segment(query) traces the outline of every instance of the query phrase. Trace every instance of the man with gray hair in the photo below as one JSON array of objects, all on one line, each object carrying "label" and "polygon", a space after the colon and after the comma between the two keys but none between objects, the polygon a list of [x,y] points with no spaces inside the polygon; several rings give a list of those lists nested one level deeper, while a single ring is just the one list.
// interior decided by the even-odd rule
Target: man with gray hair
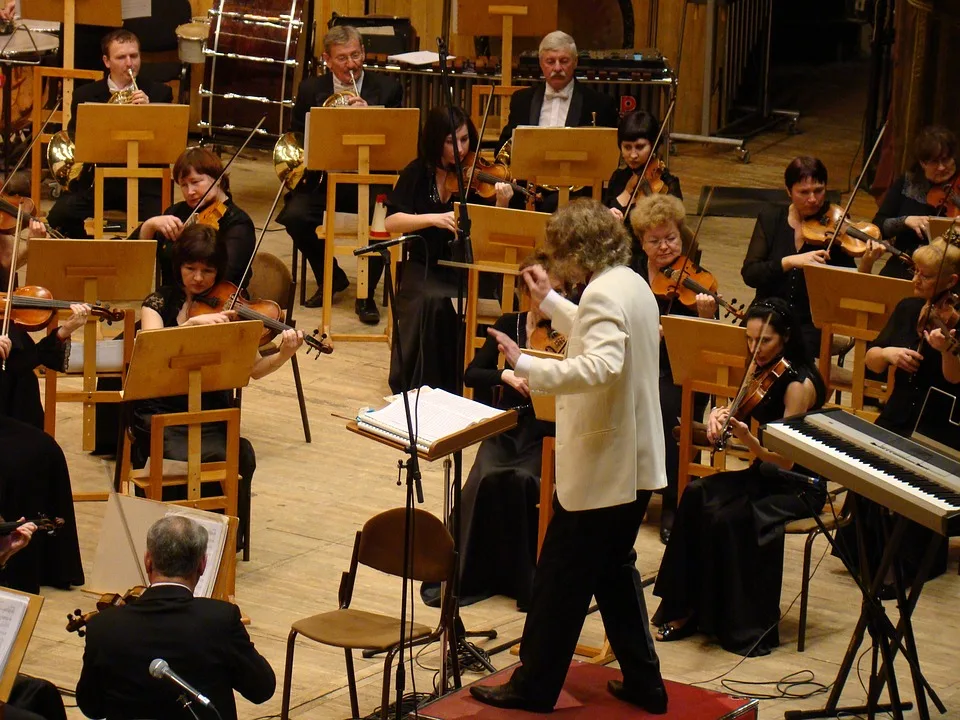
[{"label": "man with gray hair", "polygon": [[[275,694],[276,678],[267,660],[256,650],[243,625],[238,607],[225,601],[194,597],[193,592],[206,567],[207,531],[184,515],[168,515],[152,525],[148,532],[144,564],[150,585],[137,600],[119,607],[107,609],[89,620],[81,675],[76,688],[77,705],[87,717],[120,720],[149,717],[162,718],[190,717],[178,701],[179,690],[170,683],[150,676],[149,668],[153,659],[164,659],[172,670],[211,700],[223,720],[237,717],[234,689],[253,703],[263,703]],[[200,719],[219,717],[211,710],[194,703],[192,709]]]}]

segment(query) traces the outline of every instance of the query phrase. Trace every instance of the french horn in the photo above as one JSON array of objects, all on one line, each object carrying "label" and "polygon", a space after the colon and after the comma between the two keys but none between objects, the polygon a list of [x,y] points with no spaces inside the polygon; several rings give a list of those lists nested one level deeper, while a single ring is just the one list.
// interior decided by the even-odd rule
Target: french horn
[{"label": "french horn", "polygon": [[128,69],[128,73],[131,79],[131,85],[124,89],[112,92],[111,96],[108,101],[108,104],[132,104],[133,96],[138,90],[135,77],[133,73],[132,69]]},{"label": "french horn", "polygon": [[49,170],[59,186],[65,189],[69,189],[70,184],[79,178],[84,169],[84,164],[75,162],[75,145],[65,130],[61,130],[52,136],[47,148],[47,162]]},{"label": "french horn", "polygon": [[278,178],[289,190],[293,190],[299,183],[305,171],[305,166],[302,134],[288,131],[279,138],[273,149],[273,158],[274,168]]}]

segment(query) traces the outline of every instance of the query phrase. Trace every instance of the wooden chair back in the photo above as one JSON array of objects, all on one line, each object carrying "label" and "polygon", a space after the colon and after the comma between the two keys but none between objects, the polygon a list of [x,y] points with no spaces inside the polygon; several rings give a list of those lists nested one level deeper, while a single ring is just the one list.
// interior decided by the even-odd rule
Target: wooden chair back
[{"label": "wooden chair back", "polygon": [[[437,517],[421,509],[414,509],[412,518],[413,526],[413,539],[411,551],[412,579],[425,582],[443,582],[451,579],[454,563],[454,542],[448,530]],[[358,562],[387,574],[398,576],[403,576],[405,516],[405,508],[395,508],[379,514],[367,521],[361,530],[357,557]]]},{"label": "wooden chair back", "polygon": [[271,300],[279,304],[285,318],[288,314],[292,301],[293,278],[291,271],[280,258],[272,254],[260,251],[253,260],[252,275],[248,286],[248,290],[253,298]]}]

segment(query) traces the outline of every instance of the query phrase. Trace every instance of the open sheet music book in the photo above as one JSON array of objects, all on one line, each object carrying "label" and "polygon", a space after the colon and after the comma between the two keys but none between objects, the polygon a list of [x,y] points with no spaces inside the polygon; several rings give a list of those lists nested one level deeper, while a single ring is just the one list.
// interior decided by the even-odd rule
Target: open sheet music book
[{"label": "open sheet music book", "polygon": [[[418,449],[427,452],[438,441],[476,424],[506,412],[442,390],[425,388],[408,392],[414,432]],[[408,443],[408,432],[402,396],[398,396],[386,408],[358,413],[356,420],[360,429],[404,444]]]},{"label": "open sheet music book", "polygon": [[206,568],[194,591],[194,597],[212,597],[218,575],[228,529],[229,520],[227,516],[204,511],[198,511],[191,508],[171,507],[166,515],[184,515],[207,530],[208,538],[206,552]]},{"label": "open sheet music book", "polygon": [[0,675],[4,672],[9,661],[14,644],[18,636],[29,605],[29,597],[4,590],[0,590]]}]

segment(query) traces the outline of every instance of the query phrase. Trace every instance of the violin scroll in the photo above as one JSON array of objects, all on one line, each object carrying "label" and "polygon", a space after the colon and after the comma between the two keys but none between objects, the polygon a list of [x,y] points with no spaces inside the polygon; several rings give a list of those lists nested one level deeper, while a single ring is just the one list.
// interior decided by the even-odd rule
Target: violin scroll
[{"label": "violin scroll", "polygon": [[329,340],[326,333],[320,334],[319,327],[310,334],[304,334],[304,342],[309,346],[305,354],[309,356],[312,349],[318,351],[313,359],[318,359],[321,354],[332,354],[334,350],[333,346]]},{"label": "violin scroll", "polygon": [[68,614],[66,628],[67,632],[77,632],[79,637],[84,637],[86,633],[84,629],[91,619],[108,607],[119,607],[130,603],[142,595],[148,587],[139,585],[131,588],[122,594],[116,593],[104,593],[96,603],[96,609],[83,614],[79,608],[72,613]]}]

